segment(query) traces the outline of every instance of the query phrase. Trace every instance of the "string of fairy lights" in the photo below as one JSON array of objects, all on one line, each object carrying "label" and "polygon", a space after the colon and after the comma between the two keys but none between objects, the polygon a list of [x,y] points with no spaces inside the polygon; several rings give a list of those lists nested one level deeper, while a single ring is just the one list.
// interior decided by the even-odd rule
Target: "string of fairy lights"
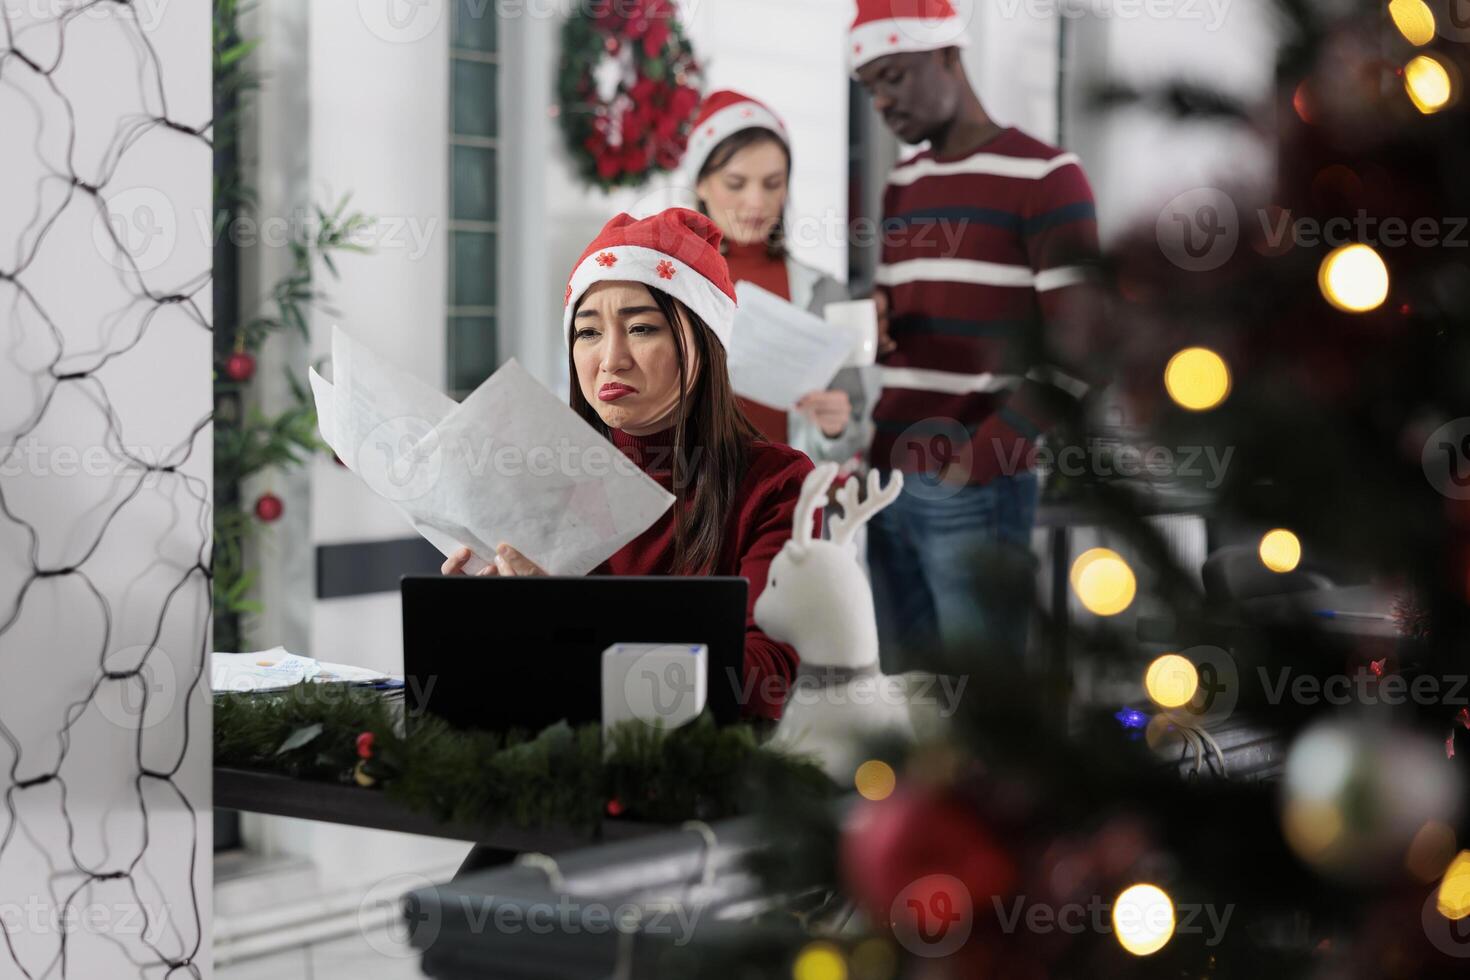
[{"label": "string of fairy lights", "polygon": [[[14,266],[0,268],[7,338],[17,344],[28,323],[38,324],[55,351],[31,376],[32,399],[15,429],[0,431],[0,471],[36,434],[69,386],[95,407],[106,427],[99,449],[106,454],[117,485],[100,523],[86,525],[86,540],[77,545],[78,526],[55,531],[68,541],[64,563],[42,560],[43,533],[15,504],[22,478],[0,475],[0,518],[24,535],[27,572],[12,596],[0,606],[0,670],[10,671],[28,641],[17,628],[28,601],[40,602],[38,584],[50,580],[76,582],[101,614],[102,636],[83,650],[65,642],[46,652],[52,663],[77,666],[98,659],[84,683],[86,694],[63,709],[53,736],[61,747],[54,766],[40,771],[25,749],[37,733],[16,731],[0,717],[0,737],[10,749],[0,861],[23,839],[40,848],[36,832],[21,817],[25,794],[57,793],[66,846],[63,859],[42,850],[50,870],[54,939],[43,965],[35,961],[36,932],[10,916],[0,917],[0,934],[20,976],[93,976],[96,968],[77,952],[76,906],[102,885],[125,885],[142,920],[132,926],[141,949],[112,930],[88,930],[89,936],[115,945],[139,976],[199,976],[204,926],[196,884],[199,816],[180,782],[191,741],[188,715],[199,694],[207,658],[212,536],[210,482],[184,471],[210,427],[210,414],[182,423],[173,449],[152,460],[128,448],[114,396],[98,372],[137,350],[165,307],[179,309],[192,327],[211,332],[210,319],[200,304],[212,278],[208,267],[166,292],[150,287],[108,210],[111,186],[124,158],[153,130],[210,147],[209,125],[193,127],[170,116],[159,55],[128,0],[93,0],[24,10],[0,5],[0,86],[30,102],[41,125],[65,130],[65,164],[60,169],[36,148],[42,175],[34,187],[14,182],[4,190],[17,200],[8,213],[33,215],[18,237]],[[70,350],[68,336],[84,326],[47,310],[36,289],[38,255],[71,247],[56,229],[68,207],[96,207],[100,246],[116,250],[108,259],[129,295],[128,309],[142,309],[135,332],[98,350]],[[88,818],[104,824],[129,807],[140,818],[141,838],[136,852],[91,863],[78,854],[77,791],[62,770],[69,757],[89,752],[80,720],[96,702],[118,693],[118,684],[134,690],[137,729],[128,733],[134,761],[130,795],[108,801],[108,813],[88,808]],[[132,583],[107,596],[91,563],[106,552],[103,544],[149,495],[161,496],[178,519],[165,532],[170,544],[186,539],[192,560],[157,601],[150,640],[140,656],[125,666],[117,665],[115,601],[136,613],[140,599]],[[103,21],[139,56],[143,104],[157,109],[138,116],[120,116],[96,174],[81,174],[76,165],[80,118],[96,123],[59,84],[68,57],[68,31],[85,16],[90,30]],[[162,764],[145,760],[144,739],[150,694],[150,661],[167,658],[159,647],[170,612],[191,607],[198,611],[188,625],[190,665],[172,708],[180,720],[181,742]],[[142,888],[155,897],[161,887],[145,856],[162,842],[186,881],[168,881],[163,909],[144,900]],[[156,827],[159,793],[169,811],[187,820],[190,831],[161,840]],[[139,579],[156,565],[179,566],[164,558],[160,540],[158,556],[140,555],[127,577]],[[43,113],[25,87],[40,88],[64,111]],[[59,898],[54,884],[74,879],[77,884]],[[91,73],[95,86],[113,86],[118,80]],[[24,397],[27,391],[17,384],[6,397]],[[48,198],[45,187],[65,189]]]}]

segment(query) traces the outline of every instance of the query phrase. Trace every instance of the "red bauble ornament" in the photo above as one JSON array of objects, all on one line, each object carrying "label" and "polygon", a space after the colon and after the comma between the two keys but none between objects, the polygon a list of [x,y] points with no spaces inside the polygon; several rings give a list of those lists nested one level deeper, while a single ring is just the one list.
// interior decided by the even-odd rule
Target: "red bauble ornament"
[{"label": "red bauble ornament", "polygon": [[254,508],[257,518],[266,523],[274,522],[283,514],[284,506],[280,498],[271,493],[265,493],[257,500]]},{"label": "red bauble ornament", "polygon": [[620,816],[624,811],[623,805],[616,797],[608,801],[606,805],[606,811],[609,816],[614,817]]},{"label": "red bauble ornament", "polygon": [[231,355],[226,362],[225,371],[228,377],[237,382],[245,382],[250,380],[256,370],[256,363],[254,357],[249,353],[241,351]]},{"label": "red bauble ornament", "polygon": [[1005,896],[1014,888],[1017,874],[1013,860],[995,839],[972,807],[960,800],[934,792],[901,787],[884,800],[861,804],[844,828],[841,845],[841,870],[853,896],[875,922],[932,935],[939,919],[970,922],[972,917],[993,908],[992,896]]},{"label": "red bauble ornament", "polygon": [[375,735],[369,731],[360,733],[356,739],[356,752],[360,759],[366,760],[372,758]]}]

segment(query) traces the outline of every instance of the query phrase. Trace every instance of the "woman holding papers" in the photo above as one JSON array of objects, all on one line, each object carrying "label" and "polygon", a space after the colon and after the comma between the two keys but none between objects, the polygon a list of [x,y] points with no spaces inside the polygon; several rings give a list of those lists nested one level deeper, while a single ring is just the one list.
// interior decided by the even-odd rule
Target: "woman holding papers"
[{"label": "woman holding papers", "polygon": [[[749,581],[742,703],[746,715],[778,719],[798,662],[797,650],[769,638],[754,623],[752,611],[765,586],[769,564],[790,536],[801,484],[814,465],[805,455],[789,447],[764,441],[737,404],[726,370],[726,350],[736,306],[734,286],[719,248],[721,233],[712,222],[691,210],[675,208],[638,221],[623,213],[611,221],[578,261],[566,290],[563,330],[570,348],[573,409],[677,498],[673,508],[593,573],[621,575],[739,575]],[[541,570],[509,546],[501,545],[494,562],[480,574],[542,574]],[[464,549],[444,563],[445,574],[460,574],[470,555]]]},{"label": "woman holding papers", "polygon": [[[842,284],[791,258],[785,246],[785,214],[792,160],[785,124],[766,106],[735,91],[719,91],[707,96],[691,135],[686,162],[702,212],[711,218],[724,235],[723,249],[733,282],[748,281],[820,317],[827,304],[848,299]],[[751,419],[770,441],[788,443],[816,461],[850,462],[870,442],[864,410],[868,401],[858,369],[845,369],[835,377],[831,390],[809,392],[791,413],[747,400],[741,401]]]}]

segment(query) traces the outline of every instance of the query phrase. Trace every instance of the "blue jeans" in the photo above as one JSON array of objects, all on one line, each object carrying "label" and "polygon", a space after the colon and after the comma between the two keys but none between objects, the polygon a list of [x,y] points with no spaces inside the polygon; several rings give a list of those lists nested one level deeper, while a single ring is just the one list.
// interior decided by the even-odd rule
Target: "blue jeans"
[{"label": "blue jeans", "polygon": [[1007,657],[1017,667],[1025,650],[1035,571],[1030,542],[1039,486],[1034,472],[998,477],[986,485],[949,488],[922,474],[905,474],[905,485],[898,499],[869,522],[868,554],[880,640],[880,663],[885,674],[917,670],[964,674],[991,656]]}]

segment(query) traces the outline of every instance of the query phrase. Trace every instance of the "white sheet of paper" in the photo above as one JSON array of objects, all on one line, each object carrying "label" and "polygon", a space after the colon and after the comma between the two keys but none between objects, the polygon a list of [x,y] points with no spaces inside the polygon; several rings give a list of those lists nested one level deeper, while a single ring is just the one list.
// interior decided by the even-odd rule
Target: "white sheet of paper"
[{"label": "white sheet of paper", "polygon": [[737,284],[737,311],[728,358],[732,387],[737,394],[776,408],[791,409],[805,394],[826,389],[853,349],[854,337],[850,331],[832,326],[816,316],[751,283],[744,281]]},{"label": "white sheet of paper", "polygon": [[648,528],[672,505],[674,498],[511,359],[460,404],[402,372],[337,328],[333,335],[333,383],[310,371],[322,435],[341,460],[377,493],[396,504],[422,536],[446,555],[466,545],[475,556],[465,570],[472,574],[493,559],[494,548],[503,540],[553,575],[585,575]]},{"label": "white sheet of paper", "polygon": [[824,308],[824,320],[830,325],[851,331],[854,339],[854,345],[843,367],[870,367],[876,363],[878,332],[878,321],[876,303],[870,299],[829,303]]}]

